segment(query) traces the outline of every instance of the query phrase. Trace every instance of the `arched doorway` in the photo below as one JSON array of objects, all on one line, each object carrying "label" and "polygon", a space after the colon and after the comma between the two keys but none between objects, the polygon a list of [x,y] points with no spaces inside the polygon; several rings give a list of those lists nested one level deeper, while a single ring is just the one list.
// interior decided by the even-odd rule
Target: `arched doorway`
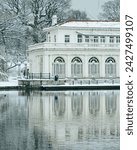
[{"label": "arched doorway", "polygon": [[74,57],[71,62],[71,71],[72,77],[80,77],[78,78],[83,77],[83,66],[81,58],[77,57]]},{"label": "arched doorway", "polygon": [[65,61],[62,57],[59,57],[55,58],[53,65],[53,74],[54,76],[57,75],[60,77],[58,78],[64,78],[65,76]]},{"label": "arched doorway", "polygon": [[89,77],[99,77],[100,72],[99,69],[100,69],[99,66],[99,60],[95,57],[93,57],[89,59],[88,66],[88,71]]},{"label": "arched doorway", "polygon": [[110,57],[108,57],[105,62],[105,71],[106,77],[115,77],[116,75],[116,62],[114,58]]}]

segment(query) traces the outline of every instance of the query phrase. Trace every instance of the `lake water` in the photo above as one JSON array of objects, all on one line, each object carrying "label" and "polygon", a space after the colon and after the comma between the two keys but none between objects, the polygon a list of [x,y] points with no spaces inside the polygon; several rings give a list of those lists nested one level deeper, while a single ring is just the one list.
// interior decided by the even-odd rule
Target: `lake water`
[{"label": "lake water", "polygon": [[30,92],[20,91],[0,91],[0,150],[120,150],[120,115],[119,110],[120,96],[119,91],[66,91],[60,92],[34,91]]}]

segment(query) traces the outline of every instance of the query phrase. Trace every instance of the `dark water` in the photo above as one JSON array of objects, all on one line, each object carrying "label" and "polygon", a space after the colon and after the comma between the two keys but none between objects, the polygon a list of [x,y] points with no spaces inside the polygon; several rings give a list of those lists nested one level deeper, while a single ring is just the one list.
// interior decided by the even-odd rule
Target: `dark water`
[{"label": "dark water", "polygon": [[0,150],[120,150],[120,141],[119,137],[120,131],[119,117],[120,119],[119,108],[119,91],[77,91],[57,92],[35,91],[31,92],[5,91],[0,91]]}]

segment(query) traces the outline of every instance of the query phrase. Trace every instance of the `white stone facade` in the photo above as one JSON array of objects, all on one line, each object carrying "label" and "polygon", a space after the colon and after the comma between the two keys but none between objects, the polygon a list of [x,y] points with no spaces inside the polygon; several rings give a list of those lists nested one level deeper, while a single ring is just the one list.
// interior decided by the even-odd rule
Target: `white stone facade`
[{"label": "white stone facade", "polygon": [[62,24],[55,25],[49,28],[46,28],[45,31],[47,34],[47,41],[39,44],[31,45],[28,50],[28,57],[30,66],[29,67],[29,73],[49,73],[53,76],[57,75],[61,78],[110,78],[108,77],[115,78],[120,77],[120,71],[119,67],[120,63],[120,22],[86,21],[69,21]]}]

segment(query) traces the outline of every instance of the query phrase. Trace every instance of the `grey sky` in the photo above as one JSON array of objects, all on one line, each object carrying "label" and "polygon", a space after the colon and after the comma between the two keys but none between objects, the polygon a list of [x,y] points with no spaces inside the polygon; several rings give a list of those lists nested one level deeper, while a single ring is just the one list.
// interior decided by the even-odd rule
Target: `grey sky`
[{"label": "grey sky", "polygon": [[86,12],[91,19],[97,19],[98,14],[99,14],[100,11],[101,13],[101,5],[105,3],[103,2],[109,1],[107,0],[72,0],[72,7],[73,9],[77,9],[86,11]]}]

